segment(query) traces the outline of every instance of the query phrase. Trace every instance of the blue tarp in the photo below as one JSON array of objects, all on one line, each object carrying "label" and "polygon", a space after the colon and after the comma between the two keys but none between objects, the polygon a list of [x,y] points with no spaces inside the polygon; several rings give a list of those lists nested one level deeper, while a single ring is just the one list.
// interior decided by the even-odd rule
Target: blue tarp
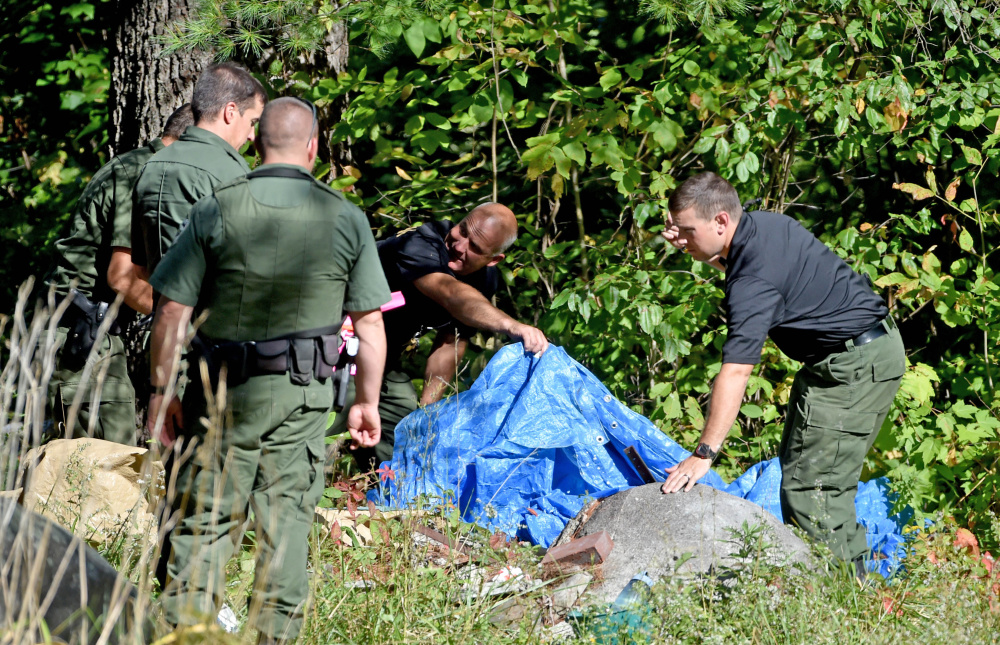
[{"label": "blue tarp", "polygon": [[[691,455],[646,419],[619,402],[592,373],[568,356],[562,348],[551,346],[540,359],[525,353],[520,343],[502,348],[469,390],[410,414],[396,428],[394,453],[390,466],[396,476],[368,495],[377,503],[392,507],[456,503],[464,520],[547,547],[590,499],[598,499],[644,483],[625,456],[624,449],[633,445],[657,478],[663,480],[664,470]],[[884,558],[872,561],[872,569],[887,575],[895,568],[903,551],[901,529],[907,518],[891,516],[892,506],[885,480],[860,483],[856,501],[859,522],[866,526],[869,545]],[[700,482],[758,504],[781,519],[779,496],[781,473],[776,458],[754,465],[729,485],[712,470]]]}]

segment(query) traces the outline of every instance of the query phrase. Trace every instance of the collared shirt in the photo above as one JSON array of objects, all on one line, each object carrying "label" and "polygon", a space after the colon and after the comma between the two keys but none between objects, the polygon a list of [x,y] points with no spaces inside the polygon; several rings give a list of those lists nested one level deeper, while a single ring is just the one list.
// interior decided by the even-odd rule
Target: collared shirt
[{"label": "collared shirt", "polygon": [[107,283],[107,272],[114,247],[131,248],[132,192],[144,164],[165,146],[158,138],[142,147],[117,155],[94,174],[79,200],[70,223],[69,234],[57,242],[58,262],[49,280],[58,293],[66,295],[75,280],[77,290],[93,301],[112,302],[116,296]]},{"label": "collared shirt", "polygon": [[132,232],[133,263],[147,267],[151,274],[166,250],[177,236],[194,203],[220,186],[246,174],[251,169],[236,149],[216,134],[195,126],[189,126],[176,142],[155,155],[147,162],[135,187]]},{"label": "collared shirt", "polygon": [[445,239],[454,224],[445,220],[426,223],[418,228],[378,242],[379,257],[391,290],[402,292],[406,303],[403,307],[385,312],[384,317],[387,340],[387,370],[396,369],[401,356],[413,338],[433,329],[449,333],[454,332],[461,337],[468,337],[475,333],[474,329],[457,321],[440,305],[422,293],[412,282],[430,273],[442,273],[453,277],[475,288],[488,299],[494,295],[499,285],[499,273],[495,267],[486,267],[466,276],[455,275],[448,266],[449,256]]},{"label": "collared shirt", "polygon": [[840,258],[795,220],[784,215],[763,211],[743,213],[733,237],[725,263],[726,273],[724,306],[727,316],[728,336],[723,349],[723,363],[758,364],[765,339],[769,336],[784,353],[795,360],[809,362],[817,360],[842,347],[844,342],[870,329],[889,313],[884,301],[874,292],[868,279],[855,272]]},{"label": "collared shirt", "polygon": [[214,340],[259,341],[340,323],[342,311],[368,311],[378,309],[391,298],[379,265],[375,242],[364,213],[335,190],[318,181],[298,165],[269,164],[259,169],[282,168],[297,171],[301,177],[247,177],[238,179],[199,201],[191,211],[190,223],[181,233],[149,280],[155,290],[174,301],[210,314],[200,329]]}]

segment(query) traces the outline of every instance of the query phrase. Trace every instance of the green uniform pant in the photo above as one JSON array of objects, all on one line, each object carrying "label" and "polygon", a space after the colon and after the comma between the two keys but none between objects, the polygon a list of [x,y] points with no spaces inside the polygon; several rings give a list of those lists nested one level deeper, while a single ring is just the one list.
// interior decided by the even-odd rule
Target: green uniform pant
[{"label": "green uniform pant", "polygon": [[[360,448],[352,452],[359,467],[364,471],[372,470],[382,462],[391,460],[393,453],[395,427],[403,418],[418,408],[418,399],[409,375],[402,371],[387,371],[383,378],[378,409],[381,423],[381,440],[374,448]],[[343,411],[337,413],[334,423],[328,432],[331,436],[347,432],[347,416],[355,397],[355,386],[353,377],[349,382],[348,393]]]},{"label": "green uniform pant", "polygon": [[[74,424],[71,438],[92,437],[129,445],[136,445],[137,434],[135,396],[134,390],[128,375],[126,355],[122,339],[118,336],[107,335],[102,339],[99,351],[90,359],[91,371],[89,379],[83,382],[83,369],[71,370],[62,365],[61,351],[57,358],[57,365],[48,384],[47,401],[49,412],[55,424],[52,438],[65,438],[65,424],[75,397],[82,391],[81,405]],[[57,327],[56,342],[62,345],[66,341],[67,327]],[[99,381],[102,387],[97,402],[93,401],[93,395]]]},{"label": "green uniform pant", "polygon": [[854,501],[865,457],[876,438],[895,396],[905,369],[905,353],[898,330],[890,321],[889,334],[859,347],[849,343],[847,351],[831,354],[815,365],[803,367],[794,379],[779,455],[782,469],[781,505],[786,523],[798,525],[810,536],[829,545],[834,555],[849,561],[868,553],[864,527],[857,523]]},{"label": "green uniform pant", "polygon": [[300,631],[309,589],[307,573],[308,541],[316,507],[323,490],[324,431],[332,402],[332,388],[329,380],[311,382],[308,386],[293,385],[288,375],[255,376],[228,391],[228,410],[232,417],[222,432],[208,432],[195,419],[205,415],[203,387],[196,378],[189,385],[184,399],[185,439],[199,444],[194,458],[178,466],[177,495],[171,503],[179,520],[169,535],[170,556],[166,563],[166,582],[161,602],[166,620],[173,625],[195,624],[214,619],[222,603],[226,581],[225,568],[240,540],[248,509],[252,509],[257,550],[254,587],[249,614],[253,625],[263,634],[277,638],[294,638]]}]

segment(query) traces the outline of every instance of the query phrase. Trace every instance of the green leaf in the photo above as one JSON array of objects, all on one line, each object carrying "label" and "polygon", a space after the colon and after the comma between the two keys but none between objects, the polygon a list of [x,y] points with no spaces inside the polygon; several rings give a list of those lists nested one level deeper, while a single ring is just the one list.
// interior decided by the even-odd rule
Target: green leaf
[{"label": "green leaf", "polygon": [[665,121],[658,121],[651,124],[647,131],[653,135],[653,139],[664,151],[669,152],[676,148],[677,141],[671,127]]},{"label": "green leaf", "polygon": [[980,151],[963,145],[962,147],[962,151],[966,161],[971,165],[977,166],[982,165],[982,156]]},{"label": "green leaf", "polygon": [[659,208],[653,204],[648,202],[644,202],[635,209],[634,219],[637,227],[642,228],[648,219],[658,214]]},{"label": "green leaf", "polygon": [[665,418],[670,419],[675,419],[680,418],[682,411],[679,396],[677,392],[671,392],[664,400],[661,406]]},{"label": "green leaf", "polygon": [[412,136],[421,131],[425,121],[425,117],[420,115],[415,115],[406,121],[404,128],[404,132],[408,135]]},{"label": "green leaf", "polygon": [[[564,290],[558,294],[553,300],[550,305],[550,309],[556,309],[562,307],[566,304],[570,297],[571,293],[569,290]],[[549,247],[550,249],[553,247]]]},{"label": "green leaf", "polygon": [[413,54],[419,58],[422,54],[426,44],[426,40],[424,32],[424,26],[420,23],[416,23],[405,30],[404,35],[405,42]]},{"label": "green leaf", "polygon": [[429,17],[426,17],[419,23],[422,27],[424,38],[428,41],[435,43],[441,43],[442,41],[440,28],[437,21]]},{"label": "green leaf", "polygon": [[447,130],[451,129],[451,124],[446,118],[435,112],[427,112],[423,115],[427,122],[440,129]]},{"label": "green leaf", "polygon": [[638,318],[641,329],[646,333],[650,335],[654,333],[655,329],[662,321],[662,309],[659,305],[653,304],[646,304],[638,307],[639,314]]},{"label": "green leaf", "polygon": [[972,252],[973,250],[974,244],[972,236],[967,228],[963,228],[958,239],[959,245],[961,249],[967,252]]},{"label": "green leaf", "polygon": [[741,160],[736,164],[736,175],[740,182],[747,182],[749,178],[749,172],[746,166],[745,161]]},{"label": "green leaf", "polygon": [[582,144],[578,141],[572,141],[562,146],[562,149],[566,156],[582,168],[586,162],[586,153]]},{"label": "green leaf", "polygon": [[611,68],[602,74],[599,80],[599,83],[601,87],[605,92],[619,83],[622,79],[620,71],[615,68]]},{"label": "green leaf", "polygon": [[85,14],[87,20],[93,20],[95,15],[95,8],[93,4],[87,3],[77,3],[64,7],[60,13],[69,15],[72,19],[76,19]]},{"label": "green leaf", "polygon": [[700,73],[701,69],[697,63],[692,60],[688,59],[683,63],[682,67],[685,73],[691,76],[696,76]]},{"label": "green leaf", "polygon": [[692,149],[697,154],[703,154],[712,149],[716,142],[716,140],[712,137],[702,136]]},{"label": "green leaf", "polygon": [[901,191],[909,194],[916,200],[924,200],[933,197],[934,193],[929,189],[919,185],[911,183],[894,183],[892,187]]},{"label": "green leaf", "polygon": [[761,407],[755,404],[744,404],[740,409],[741,413],[748,418],[754,419],[759,418],[763,415],[764,411]]},{"label": "green leaf", "polygon": [[513,105],[514,93],[513,87],[511,83],[505,79],[501,79],[499,83],[500,110],[505,113],[509,111]]},{"label": "green leaf", "polygon": [[733,132],[734,141],[739,145],[744,145],[749,141],[750,135],[749,130],[746,125],[741,122],[738,122],[734,125]]}]

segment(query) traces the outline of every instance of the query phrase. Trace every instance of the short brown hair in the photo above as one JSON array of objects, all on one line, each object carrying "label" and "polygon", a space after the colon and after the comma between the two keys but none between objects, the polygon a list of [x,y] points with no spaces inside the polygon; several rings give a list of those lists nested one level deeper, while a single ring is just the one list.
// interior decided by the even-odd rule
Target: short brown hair
[{"label": "short brown hair", "polygon": [[699,219],[708,221],[715,217],[719,212],[725,211],[734,219],[738,221],[743,211],[737,192],[729,182],[713,172],[706,172],[686,179],[669,198],[668,207],[671,213],[677,213],[692,208]]},{"label": "short brown hair", "polygon": [[168,118],[160,137],[170,137],[174,139],[179,139],[188,126],[194,125],[194,118],[192,109],[190,103],[185,103],[174,111]]},{"label": "short brown hair", "polygon": [[265,105],[267,101],[267,96],[262,84],[243,67],[230,61],[210,66],[199,78],[194,89],[191,105],[196,124],[206,120],[211,120],[230,102],[235,102],[241,115],[258,101]]}]

